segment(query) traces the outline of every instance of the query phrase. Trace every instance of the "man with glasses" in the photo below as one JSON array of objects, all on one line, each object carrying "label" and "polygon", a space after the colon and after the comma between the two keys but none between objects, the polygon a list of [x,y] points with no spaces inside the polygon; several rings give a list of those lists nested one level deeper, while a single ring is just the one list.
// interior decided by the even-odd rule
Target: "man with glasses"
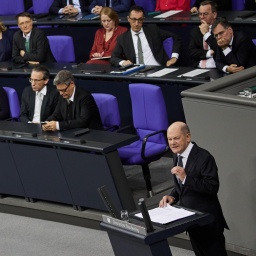
[{"label": "man with glasses", "polygon": [[56,62],[56,61],[51,51],[48,40],[43,31],[43,30],[36,28],[38,27],[33,27],[33,23],[31,14],[26,12],[22,12],[16,16],[17,22],[20,30],[15,33],[13,39],[12,60],[17,64],[24,64],[28,63],[33,64],[37,64],[45,62]]},{"label": "man with glasses", "polygon": [[216,61],[216,65],[217,69],[226,73],[235,73],[243,70],[250,67],[254,66],[256,63],[256,51],[255,46],[252,41],[252,39],[248,38],[245,34],[240,31],[234,31],[226,19],[220,18],[215,21],[212,26],[212,30],[215,38],[216,38],[218,46],[217,50]]},{"label": "man with glasses", "polygon": [[131,0],[93,0],[90,5],[89,7],[89,11],[95,14],[100,14],[102,8],[105,7],[109,7],[113,8],[116,12],[120,13],[121,12],[127,12],[129,9],[131,5]]},{"label": "man with glasses", "polygon": [[48,84],[50,76],[49,70],[43,66],[39,66],[32,69],[31,75],[29,79],[31,86],[26,87],[23,91],[22,96],[21,102],[20,121],[25,122],[39,123],[45,121],[54,111],[58,101],[58,95],[59,97],[57,90],[53,86],[49,86]]},{"label": "man with glasses", "polygon": [[57,74],[53,82],[57,89],[60,95],[57,106],[53,114],[48,118],[48,122],[42,126],[44,131],[49,131],[64,130],[78,128],[88,128],[102,130],[103,128],[98,108],[92,95],[87,91],[75,85],[74,78],[70,71],[66,70],[60,70]]},{"label": "man with glasses", "polygon": [[191,59],[193,67],[200,68],[216,68],[215,60],[217,48],[217,43],[211,31],[211,27],[217,16],[217,6],[215,2],[211,1],[205,1],[201,3],[199,9],[199,13],[198,13],[201,24],[195,27],[191,30],[191,36],[189,46],[189,55]]},{"label": "man with glasses", "polygon": [[[170,66],[176,64],[181,50],[181,38],[175,34],[171,32],[164,30],[160,29],[155,25],[143,26],[144,16],[144,9],[139,6],[133,6],[130,10],[127,18],[130,24],[131,29],[124,33],[120,35],[117,39],[117,43],[110,60],[111,64],[116,66],[125,66],[131,64],[160,65],[166,66]],[[164,40],[171,37],[173,38],[173,42],[172,56],[170,60],[167,55],[164,49],[163,44]]]}]

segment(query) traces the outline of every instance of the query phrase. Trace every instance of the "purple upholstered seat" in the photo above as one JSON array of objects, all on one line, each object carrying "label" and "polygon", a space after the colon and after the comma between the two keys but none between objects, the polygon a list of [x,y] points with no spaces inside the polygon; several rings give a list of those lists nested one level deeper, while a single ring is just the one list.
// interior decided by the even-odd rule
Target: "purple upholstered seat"
[{"label": "purple upholstered seat", "polygon": [[160,159],[169,149],[166,137],[166,131],[168,127],[168,121],[166,107],[161,88],[157,86],[149,84],[130,84],[129,87],[132,104],[133,124],[140,139],[137,141],[129,145],[118,149],[119,155],[123,164],[126,165],[142,165],[143,173],[149,195],[152,195],[152,189],[148,164],[153,161]]},{"label": "purple upholstered seat", "polygon": [[143,7],[144,11],[147,12],[155,11],[155,0],[134,0],[135,4],[139,6]]},{"label": "purple upholstered seat", "polygon": [[172,37],[168,37],[170,38],[165,39],[163,43],[164,48],[169,58],[171,59],[172,55],[173,42],[173,38]]},{"label": "purple upholstered seat", "polygon": [[0,15],[4,16],[5,15],[15,15],[17,14],[25,11],[24,3],[23,0],[1,0],[0,3]]},{"label": "purple upholstered seat", "polygon": [[10,110],[10,115],[11,119],[16,120],[20,119],[19,118],[20,112],[20,105],[18,96],[16,90],[13,88],[7,87],[3,87],[8,97],[9,104]]},{"label": "purple upholstered seat", "polygon": [[244,10],[245,6],[244,8],[244,0],[232,0],[232,10],[236,10],[241,11],[239,10]]},{"label": "purple upholstered seat", "polygon": [[45,13],[49,13],[49,9],[54,0],[33,0],[33,4],[34,14]]}]

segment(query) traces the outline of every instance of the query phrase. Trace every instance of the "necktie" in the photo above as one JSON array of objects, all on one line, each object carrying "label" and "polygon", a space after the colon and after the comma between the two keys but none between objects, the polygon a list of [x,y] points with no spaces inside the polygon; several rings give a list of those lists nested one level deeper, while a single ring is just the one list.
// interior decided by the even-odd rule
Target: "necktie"
[{"label": "necktie", "polygon": [[138,61],[139,63],[137,64],[144,64],[143,53],[142,49],[142,45],[141,40],[139,34],[141,33],[137,33],[136,35],[138,38],[137,42],[138,56]]},{"label": "necktie", "polygon": [[31,51],[30,50],[29,41],[29,39],[26,39],[25,44],[26,53],[27,52]]},{"label": "necktie", "polygon": [[[183,168],[183,164],[182,160],[183,156],[179,155],[178,156],[177,166],[179,166]],[[182,188],[182,181],[177,177],[178,182],[181,188]]]}]

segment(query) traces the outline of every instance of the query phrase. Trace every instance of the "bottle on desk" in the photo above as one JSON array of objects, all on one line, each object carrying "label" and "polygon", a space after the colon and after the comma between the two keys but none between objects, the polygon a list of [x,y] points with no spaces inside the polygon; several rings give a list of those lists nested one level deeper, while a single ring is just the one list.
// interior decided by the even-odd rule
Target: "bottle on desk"
[{"label": "bottle on desk", "polygon": [[249,98],[254,98],[256,93],[256,86],[250,86],[252,87],[248,87],[243,90],[245,96]]}]

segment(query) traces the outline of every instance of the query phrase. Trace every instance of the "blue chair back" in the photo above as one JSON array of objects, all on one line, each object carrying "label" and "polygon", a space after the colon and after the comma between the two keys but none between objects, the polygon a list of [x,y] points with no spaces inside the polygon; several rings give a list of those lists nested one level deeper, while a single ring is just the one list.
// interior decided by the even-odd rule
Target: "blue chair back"
[{"label": "blue chair back", "polygon": [[252,39],[253,42],[256,47],[256,39]]},{"label": "blue chair back", "polygon": [[144,11],[146,12],[150,12],[155,11],[156,3],[155,5],[155,0],[134,0],[135,4],[139,6],[143,7]]},{"label": "blue chair back", "polygon": [[190,0],[190,7],[192,8],[196,0]]},{"label": "blue chair back", "polygon": [[18,120],[20,115],[20,105],[18,95],[15,89],[10,87],[3,87],[7,95],[9,103],[10,113],[11,118],[14,119]]},{"label": "blue chair back", "polygon": [[232,10],[236,10],[241,11],[239,10],[244,10],[245,6],[244,5],[244,0],[232,0]]},{"label": "blue chair back", "polygon": [[169,58],[171,59],[172,54],[173,42],[173,38],[171,37],[166,39],[165,39],[163,43],[164,48]]},{"label": "blue chair back", "polygon": [[33,4],[34,14],[45,13],[49,13],[49,9],[54,0],[33,0]]},{"label": "blue chair back", "polygon": [[25,11],[24,2],[23,0],[1,0],[0,5],[0,15],[4,16],[5,15],[15,15],[17,14]]},{"label": "blue chair back", "polygon": [[110,94],[98,93],[92,93],[92,95],[96,103],[99,110],[100,115],[103,126],[105,130],[109,130],[112,131],[120,127],[120,123],[121,123],[118,103],[116,97]]},{"label": "blue chair back", "polygon": [[75,54],[74,49],[73,38],[69,36],[61,35],[56,35],[52,36],[47,36],[47,38],[48,38],[51,50],[57,62],[75,62]]}]

